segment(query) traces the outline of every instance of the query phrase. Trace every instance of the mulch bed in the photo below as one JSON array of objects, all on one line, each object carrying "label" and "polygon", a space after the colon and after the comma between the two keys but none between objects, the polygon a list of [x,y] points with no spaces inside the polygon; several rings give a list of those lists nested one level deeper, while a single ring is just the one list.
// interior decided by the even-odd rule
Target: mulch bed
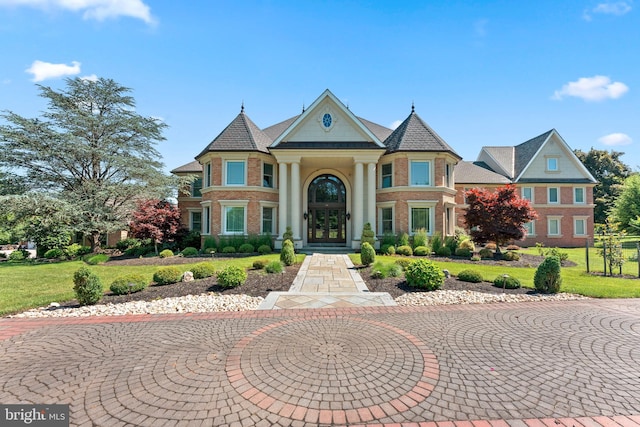
[{"label": "mulch bed", "polygon": [[[224,295],[233,294],[245,294],[251,296],[266,297],[271,291],[288,291],[298,272],[301,265],[297,264],[285,268],[282,274],[268,274],[262,270],[248,270],[248,280],[241,286],[233,289],[227,289],[219,287],[215,277],[189,282],[184,282],[168,285],[153,285],[140,292],[128,295],[122,295],[118,296],[107,293],[100,302],[101,304],[126,302],[131,301],[151,301],[164,298],[185,296],[213,292]],[[371,278],[371,267],[356,267],[371,292],[387,292],[394,298],[402,295],[407,292],[421,292],[408,286],[403,277],[395,278],[377,279]],[[110,266],[123,265],[175,265],[212,260],[212,257],[186,258],[174,257],[161,259],[157,257],[140,258],[122,257],[114,257],[105,264]],[[533,290],[524,288],[516,289],[508,289],[496,288],[490,282],[474,283],[460,281],[453,277],[446,279],[442,290],[466,290],[487,293],[532,294]],[[503,265],[511,267],[537,267],[544,257],[522,254],[520,261],[509,261],[489,260],[475,261],[453,258],[438,258],[438,260],[480,265]],[[77,305],[77,301],[70,301],[62,305],[73,306]],[[214,259],[223,259],[215,255]]]}]

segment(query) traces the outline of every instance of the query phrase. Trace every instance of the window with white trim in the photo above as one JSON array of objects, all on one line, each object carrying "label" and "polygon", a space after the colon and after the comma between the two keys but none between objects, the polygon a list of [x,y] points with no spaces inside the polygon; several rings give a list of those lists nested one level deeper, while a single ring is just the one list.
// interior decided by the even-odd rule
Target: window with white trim
[{"label": "window with white trim", "polygon": [[380,208],[381,222],[381,226],[380,228],[381,234],[388,233],[394,233],[393,214],[393,207]]},{"label": "window with white trim", "polygon": [[205,206],[203,207],[202,220],[202,232],[201,234],[205,235],[209,235],[211,232],[210,228],[211,220],[210,222],[211,217],[210,214],[211,210],[210,206]]},{"label": "window with white trim", "polygon": [[240,186],[245,185],[245,172],[246,170],[245,165],[245,161],[226,161],[225,164],[226,170],[225,176],[226,178],[225,185],[238,185]]},{"label": "window with white trim", "polygon": [[574,204],[584,204],[586,203],[585,192],[585,188],[583,187],[574,187],[573,191],[574,193]]},{"label": "window with white trim", "polygon": [[198,177],[192,182],[191,187],[191,197],[196,197],[198,198],[202,196],[201,192],[203,184],[203,180],[202,177]]},{"label": "window with white trim", "polygon": [[431,233],[431,208],[427,207],[412,207],[410,211],[410,228],[412,233],[420,229],[425,229],[428,235]]},{"label": "window with white trim", "polygon": [[547,221],[548,223],[547,235],[550,236],[560,236],[561,234],[561,217],[549,217]]},{"label": "window with white trim", "polygon": [[204,166],[204,184],[206,187],[210,187],[211,185],[211,163],[206,163]]},{"label": "window with white trim", "polygon": [[452,167],[448,162],[445,166],[445,183],[446,187],[451,188],[453,187],[452,182]]},{"label": "window with white trim", "polygon": [[393,183],[392,174],[393,174],[393,170],[392,163],[386,163],[388,164],[383,164],[381,168],[381,188],[388,188],[392,187]]},{"label": "window with white trim", "polygon": [[224,230],[223,228],[225,234],[245,234],[245,206],[225,206],[224,209]]},{"label": "window with white trim", "polygon": [[574,235],[577,236],[586,236],[586,219],[584,218],[574,218]]},{"label": "window with white trim", "polygon": [[548,190],[548,203],[551,204],[558,204],[560,200],[559,195],[560,191],[558,187],[549,187]]},{"label": "window with white trim", "polygon": [[202,233],[202,212],[200,211],[191,211],[190,214],[190,230],[192,231],[196,231]]},{"label": "window with white trim", "polygon": [[557,157],[548,157],[546,162],[547,168],[546,170],[549,172],[558,172],[559,170],[559,158]]},{"label": "window with white trim", "polygon": [[535,221],[531,221],[531,222],[526,223],[525,222],[524,227],[526,231],[526,236],[535,236]]},{"label": "window with white trim", "polygon": [[431,170],[429,161],[411,161],[410,170],[410,186],[431,186],[431,181],[430,170]]},{"label": "window with white trim", "polygon": [[263,187],[272,188],[274,188],[274,168],[273,164],[267,163],[263,163]]},{"label": "window with white trim", "polygon": [[531,187],[523,187],[522,190],[522,199],[530,201],[532,204],[533,202],[533,193],[534,195],[533,188]]},{"label": "window with white trim", "polygon": [[262,234],[274,234],[274,207],[262,207]]}]

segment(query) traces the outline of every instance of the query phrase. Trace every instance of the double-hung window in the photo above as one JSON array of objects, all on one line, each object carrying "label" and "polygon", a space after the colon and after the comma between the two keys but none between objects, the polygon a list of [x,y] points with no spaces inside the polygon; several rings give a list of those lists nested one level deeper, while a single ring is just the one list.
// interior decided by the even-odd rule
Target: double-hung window
[{"label": "double-hung window", "polygon": [[574,218],[574,235],[579,236],[585,236],[586,234],[586,219],[582,218]]},{"label": "double-hung window", "polygon": [[274,234],[274,216],[273,214],[274,208],[270,207],[262,207],[262,234]]},{"label": "double-hung window", "polygon": [[548,219],[548,230],[547,234],[550,236],[559,236],[561,235],[561,231],[560,224],[561,218],[555,217],[551,217],[549,218]]},{"label": "double-hung window", "polygon": [[191,212],[190,213],[190,230],[200,232],[202,232],[202,212],[198,211],[193,211]]},{"label": "double-hung window", "polygon": [[393,170],[392,163],[387,163],[389,164],[383,164],[381,168],[381,188],[388,188],[392,187],[393,183],[392,174],[393,174]]},{"label": "double-hung window", "polygon": [[224,208],[225,220],[225,227],[224,232],[227,234],[244,234],[245,228],[245,208],[241,206],[228,206]]},{"label": "double-hung window", "polygon": [[523,187],[522,190],[522,199],[527,200],[533,203],[533,188],[531,187]]},{"label": "double-hung window", "polygon": [[267,163],[263,163],[263,187],[272,188],[274,188],[274,169],[273,164]]},{"label": "double-hung window", "polygon": [[551,204],[558,204],[560,201],[559,188],[557,187],[552,187],[548,188],[548,203]]},{"label": "double-hung window", "polygon": [[430,167],[430,161],[411,161],[410,166],[410,184],[413,186],[431,186]]},{"label": "double-hung window", "polygon": [[411,219],[411,233],[415,232],[420,229],[425,229],[428,235],[430,232],[430,208],[426,207],[412,207],[410,221]]},{"label": "double-hung window", "polygon": [[212,171],[211,167],[211,163],[206,163],[204,167],[204,183],[205,187],[210,187],[211,185],[211,171]]},{"label": "double-hung window", "polygon": [[202,189],[203,184],[203,180],[200,176],[193,181],[191,188],[191,197],[202,197],[201,191]]},{"label": "double-hung window", "polygon": [[585,204],[585,188],[583,187],[574,187],[574,204]]}]

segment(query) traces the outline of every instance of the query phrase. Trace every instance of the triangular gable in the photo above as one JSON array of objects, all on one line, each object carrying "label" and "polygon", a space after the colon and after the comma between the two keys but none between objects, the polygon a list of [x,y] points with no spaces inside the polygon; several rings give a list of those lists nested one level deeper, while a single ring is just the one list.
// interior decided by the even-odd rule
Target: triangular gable
[{"label": "triangular gable", "polygon": [[[586,179],[593,183],[597,182],[592,175],[584,165],[577,157],[573,151],[555,129],[554,129],[539,137],[542,137],[546,136],[536,151],[518,174],[518,175],[514,181],[518,182],[526,176],[529,170],[533,170],[535,165],[541,162],[540,155],[544,155],[548,146],[553,143],[557,143],[564,155],[577,170]],[[533,141],[539,138],[537,137],[529,141]],[[520,147],[528,143],[526,142],[520,145]],[[536,176],[536,178],[544,178],[540,177]]]},{"label": "triangular gable", "polygon": [[514,177],[514,147],[493,147],[483,146],[478,156],[477,161],[486,163],[489,167],[498,173],[511,179]]},{"label": "triangular gable", "polygon": [[[328,88],[299,116],[293,122],[290,126],[275,139],[269,148],[276,148],[285,141],[295,140],[298,141],[309,141],[309,148],[314,148],[312,143],[324,140],[335,141],[338,146],[342,142],[360,142],[350,139],[350,135],[359,135],[360,141],[372,143],[373,147],[385,148],[380,139],[351,112]],[[327,112],[331,113],[332,121],[331,126],[341,127],[343,132],[353,130],[345,134],[336,132],[330,127],[328,131],[323,130],[321,121],[323,116]]]}]

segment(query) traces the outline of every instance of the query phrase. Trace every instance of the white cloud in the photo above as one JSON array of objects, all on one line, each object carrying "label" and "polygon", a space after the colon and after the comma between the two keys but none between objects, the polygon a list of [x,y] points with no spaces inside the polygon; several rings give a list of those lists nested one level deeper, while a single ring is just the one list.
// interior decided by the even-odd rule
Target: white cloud
[{"label": "white cloud", "polygon": [[83,19],[94,19],[100,21],[110,18],[115,18],[119,16],[125,16],[140,19],[149,24],[154,24],[155,21],[150,12],[150,7],[141,0],[0,0],[0,6],[23,6],[32,7],[45,10],[58,9],[69,10],[75,12],[83,12]]},{"label": "white cloud", "polygon": [[606,135],[599,138],[598,141],[603,144],[609,146],[618,146],[629,145],[633,142],[631,138],[627,135],[623,133],[611,133],[613,134]]},{"label": "white cloud", "polygon": [[592,14],[604,14],[620,16],[626,14],[632,10],[632,1],[626,1],[608,2],[600,3],[592,9],[586,9],[583,13],[583,18],[588,21],[592,21]]},{"label": "white cloud", "polygon": [[394,130],[404,121],[400,120],[395,120],[397,121],[392,122],[390,126],[389,127]]},{"label": "white cloud", "polygon": [[81,80],[94,82],[98,81],[98,78],[96,74],[93,74],[89,75],[81,77]]},{"label": "white cloud", "polygon": [[591,77],[583,77],[574,82],[570,82],[566,84],[559,90],[555,91],[551,99],[560,100],[567,96],[577,97],[587,101],[600,101],[608,98],[613,99],[617,99],[626,93],[630,89],[623,82],[611,82],[610,78],[606,76],[597,76]]},{"label": "white cloud", "polygon": [[36,59],[26,72],[34,75],[32,81],[37,82],[49,79],[72,75],[76,75],[80,73],[80,63],[76,61],[72,61],[72,65],[47,63]]}]

